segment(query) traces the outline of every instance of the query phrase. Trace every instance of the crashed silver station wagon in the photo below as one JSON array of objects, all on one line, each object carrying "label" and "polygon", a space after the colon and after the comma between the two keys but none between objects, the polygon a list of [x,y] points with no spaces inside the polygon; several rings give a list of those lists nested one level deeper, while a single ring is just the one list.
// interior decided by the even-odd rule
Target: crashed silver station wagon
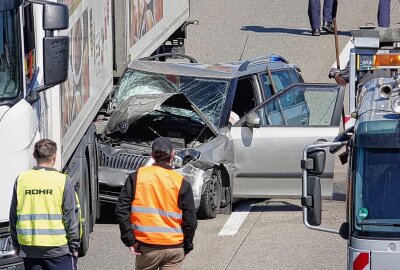
[{"label": "crashed silver station wagon", "polygon": [[[198,216],[204,218],[214,218],[218,212],[231,213],[233,199],[241,198],[301,197],[301,172],[299,161],[304,147],[318,140],[333,140],[338,133],[343,100],[343,90],[336,85],[322,84],[304,84],[298,68],[279,56],[269,55],[249,60],[211,65],[192,63],[176,63],[145,60],[132,61],[121,78],[113,94],[96,120],[98,135],[100,197],[102,201],[115,202],[128,174],[152,162],[150,155],[152,141],[159,136],[169,137],[175,146],[174,168],[181,172],[192,185]],[[322,196],[332,197],[333,160],[332,156],[327,159],[326,170],[322,180]]]}]

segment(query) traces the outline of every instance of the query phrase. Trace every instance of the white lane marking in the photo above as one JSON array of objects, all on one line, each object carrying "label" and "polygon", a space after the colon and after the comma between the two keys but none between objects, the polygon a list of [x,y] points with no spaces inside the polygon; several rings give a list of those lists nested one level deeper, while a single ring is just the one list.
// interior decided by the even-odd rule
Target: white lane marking
[{"label": "white lane marking", "polygon": [[241,202],[235,209],[232,213],[222,229],[221,230],[218,236],[227,236],[227,235],[231,236],[236,234],[245,220],[247,216],[255,204],[256,201],[252,200],[248,200]]},{"label": "white lane marking", "polygon": [[[346,66],[348,61],[349,61],[350,53],[350,51],[353,47],[354,49],[354,44],[351,39],[350,39],[342,51],[339,57],[340,64],[340,68],[342,69]],[[336,60],[332,66],[332,68],[337,68],[337,65]]]}]

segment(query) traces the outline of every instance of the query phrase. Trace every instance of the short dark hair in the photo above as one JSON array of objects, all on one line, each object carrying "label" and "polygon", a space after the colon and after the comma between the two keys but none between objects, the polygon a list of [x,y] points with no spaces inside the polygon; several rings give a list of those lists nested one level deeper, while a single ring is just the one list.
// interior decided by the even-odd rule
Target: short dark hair
[{"label": "short dark hair", "polygon": [[35,143],[33,155],[34,157],[38,163],[43,163],[51,161],[52,157],[56,154],[57,150],[57,146],[56,143],[51,140],[47,139],[42,139]]},{"label": "short dark hair", "polygon": [[152,145],[152,156],[154,159],[156,163],[160,163],[165,164],[170,162],[171,158],[171,154],[173,150],[173,146],[172,143],[169,138],[165,137],[157,137],[159,138],[155,139]]}]

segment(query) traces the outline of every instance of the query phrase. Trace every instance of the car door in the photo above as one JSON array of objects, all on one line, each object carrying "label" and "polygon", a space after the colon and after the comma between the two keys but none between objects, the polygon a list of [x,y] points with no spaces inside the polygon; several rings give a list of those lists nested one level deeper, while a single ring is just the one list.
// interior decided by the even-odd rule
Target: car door
[{"label": "car door", "polygon": [[[343,103],[343,89],[336,85],[322,84],[295,84],[281,91],[255,108],[232,127],[231,132],[234,149],[233,196],[241,198],[297,197],[301,195],[301,172],[300,163],[303,149],[308,145],[320,140],[332,141],[338,135]],[[328,153],[325,172],[322,178],[322,195],[327,198],[332,196],[334,157]],[[246,123],[246,118],[257,115],[260,120],[260,127],[249,127]]]}]

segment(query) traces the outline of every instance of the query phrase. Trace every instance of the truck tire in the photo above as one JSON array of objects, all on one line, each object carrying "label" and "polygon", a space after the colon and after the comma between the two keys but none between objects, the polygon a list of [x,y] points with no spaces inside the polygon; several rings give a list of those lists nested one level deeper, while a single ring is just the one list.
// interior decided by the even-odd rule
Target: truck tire
[{"label": "truck tire", "polygon": [[91,219],[90,215],[89,202],[90,195],[89,192],[89,174],[88,172],[89,168],[87,165],[86,159],[83,159],[82,163],[83,169],[83,176],[80,183],[80,188],[83,190],[79,193],[83,195],[79,197],[80,201],[82,217],[84,220],[82,224],[82,236],[80,246],[78,251],[79,257],[85,256],[89,248],[90,221]]},{"label": "truck tire", "polygon": [[206,184],[205,190],[201,197],[200,205],[198,209],[197,214],[198,218],[203,219],[208,219],[215,218],[219,211],[221,202],[221,192],[222,188],[221,177],[221,171],[215,168],[211,175],[211,178]]}]

